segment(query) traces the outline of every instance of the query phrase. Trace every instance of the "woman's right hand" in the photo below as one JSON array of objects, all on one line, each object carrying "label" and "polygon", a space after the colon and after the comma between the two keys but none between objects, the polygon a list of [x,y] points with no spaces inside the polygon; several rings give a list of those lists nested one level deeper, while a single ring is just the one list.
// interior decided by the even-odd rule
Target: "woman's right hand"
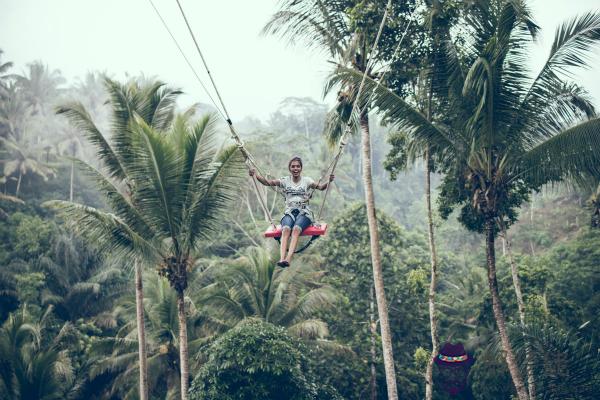
[{"label": "woman's right hand", "polygon": [[249,171],[248,170],[250,176],[254,176],[256,172],[257,171],[253,168],[250,168]]}]

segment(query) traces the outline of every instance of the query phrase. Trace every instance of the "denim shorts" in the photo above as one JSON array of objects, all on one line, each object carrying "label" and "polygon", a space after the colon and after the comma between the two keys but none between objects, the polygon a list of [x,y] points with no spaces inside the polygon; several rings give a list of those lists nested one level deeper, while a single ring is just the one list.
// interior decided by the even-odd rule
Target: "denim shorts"
[{"label": "denim shorts", "polygon": [[[312,224],[310,218],[303,214],[300,214],[300,210],[295,209],[291,211],[291,212],[294,217],[293,219],[289,214],[285,214],[281,220],[281,227],[287,226],[291,229],[296,226],[300,227],[302,231]],[[295,217],[295,222],[294,220]]]}]

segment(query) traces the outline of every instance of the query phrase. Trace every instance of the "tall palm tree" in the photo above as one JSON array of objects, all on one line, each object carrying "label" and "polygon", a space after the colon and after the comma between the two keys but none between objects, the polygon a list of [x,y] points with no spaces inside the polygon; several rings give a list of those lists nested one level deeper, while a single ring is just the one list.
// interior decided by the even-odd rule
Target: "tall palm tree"
[{"label": "tall palm tree", "polygon": [[332,288],[320,282],[324,273],[306,264],[296,268],[283,270],[277,267],[263,248],[250,248],[245,256],[230,264],[219,264],[209,267],[203,274],[198,282],[201,286],[200,290],[195,291],[209,316],[218,321],[227,328],[231,328],[246,318],[253,317],[287,328],[290,333],[301,338],[314,340],[325,338],[328,334],[327,324],[317,317],[319,313],[334,306],[337,296]]},{"label": "tall palm tree", "polygon": [[39,60],[38,61],[28,64],[26,73],[23,75],[15,75],[16,82],[23,90],[26,99],[32,107],[34,112],[38,112],[45,114],[48,106],[52,106],[52,102],[56,99],[61,90],[60,86],[66,82],[59,70],[51,70]]},{"label": "tall palm tree", "polygon": [[[527,198],[529,191],[549,182],[600,174],[600,119],[590,118],[593,109],[583,90],[565,79],[572,68],[588,66],[590,52],[600,41],[600,14],[588,13],[565,23],[558,29],[549,57],[539,73],[530,78],[526,65],[528,48],[539,29],[532,20],[523,1],[494,0],[470,3],[463,22],[467,45],[458,51],[451,38],[446,38],[445,73],[438,89],[448,108],[440,111],[451,117],[438,123],[429,122],[425,116],[387,88],[379,87],[371,80],[368,85],[377,91],[374,102],[385,117],[413,136],[415,152],[429,145],[434,147],[442,160],[442,172],[446,173],[441,192],[443,214],[447,215],[454,207],[461,206],[460,221],[471,229],[485,234],[489,287],[492,299],[493,311],[508,367],[519,398],[523,400],[529,398],[506,329],[506,324],[499,296],[496,275],[495,238],[501,221],[506,227],[517,219],[516,210]],[[354,70],[340,69],[339,78],[357,82],[359,78]]]},{"label": "tall palm tree", "polygon": [[191,127],[188,122],[189,116],[178,116],[168,131],[154,129],[140,117],[135,117],[135,123],[130,124],[127,133],[115,147],[121,152],[126,149],[125,170],[121,169],[120,159],[113,157],[112,173],[126,173],[127,179],[126,194],[112,183],[110,178],[86,164],[81,163],[96,179],[108,198],[116,214],[111,214],[76,203],[55,201],[50,204],[58,207],[75,221],[77,226],[108,246],[157,266],[159,274],[167,278],[177,295],[177,310],[179,329],[181,388],[181,399],[188,399],[189,373],[187,328],[185,302],[185,291],[188,285],[188,272],[193,264],[194,251],[200,243],[218,229],[220,218],[234,196],[243,166],[241,156],[234,145],[218,151],[215,145],[215,116],[206,116]]},{"label": "tall palm tree", "polygon": [[[139,382],[140,386],[139,395],[141,399],[147,399],[147,381],[146,352],[143,306],[142,259],[148,254],[148,247],[143,238],[127,242],[114,230],[121,226],[138,234],[149,232],[140,214],[140,205],[133,200],[131,188],[137,183],[131,171],[136,168],[136,157],[132,150],[132,136],[131,131],[134,117],[144,120],[154,128],[163,131],[171,125],[174,117],[175,99],[182,92],[168,88],[162,82],[154,82],[142,87],[134,81],[124,85],[105,77],[104,84],[109,96],[109,102],[112,115],[110,135],[104,135],[95,124],[89,113],[81,103],[76,102],[59,107],[56,112],[66,115],[72,123],[96,149],[96,154],[105,168],[105,172],[96,169],[90,165],[83,162],[78,162],[82,169],[95,178],[114,212],[123,219],[115,219],[114,215],[70,203],[67,208],[80,210],[89,217],[89,224],[82,227],[84,231],[93,231],[97,234],[103,233],[102,239],[111,246],[120,248],[135,259],[135,282],[138,314],[136,319],[138,332],[140,373]],[[103,230],[112,222],[118,225],[113,229]]]},{"label": "tall palm tree", "polygon": [[[325,50],[335,63],[346,66],[359,73],[363,73],[372,67],[372,60],[376,55],[368,54],[376,32],[376,25],[351,16],[354,11],[356,15],[374,13],[374,20],[382,20],[384,2],[373,4],[349,4],[345,1],[306,0],[302,1],[284,0],[279,10],[264,27],[263,32],[287,38],[291,44],[301,39],[310,46]],[[357,117],[350,115],[354,98],[359,84],[345,86],[338,94],[338,103],[331,114],[326,129],[332,143],[341,137],[345,120],[356,118],[361,134],[362,178],[367,210],[374,284],[380,327],[388,396],[391,400],[397,398],[397,389],[387,303],[381,266],[381,253],[379,242],[372,178],[371,146],[368,111],[365,106]],[[399,3],[393,6],[405,11],[407,4]],[[325,93],[333,89],[335,85],[326,85]]]},{"label": "tall palm tree", "polygon": [[[170,286],[169,282],[163,277],[146,275],[145,297],[144,301],[145,317],[150,328],[148,332],[148,368],[152,372],[149,381],[149,394],[153,397],[173,399],[181,396],[180,367],[178,360],[180,347],[178,336],[179,327],[177,294]],[[120,328],[114,337],[101,339],[92,346],[90,356],[93,362],[90,372],[91,381],[104,374],[110,374],[115,376],[110,385],[109,395],[119,395],[126,399],[138,397],[134,378],[140,366],[136,361],[138,344],[135,322],[136,314],[136,300],[133,294],[122,299],[112,313],[115,320]],[[187,323],[190,345],[193,351],[197,351],[200,346],[207,342],[203,326],[204,319],[190,298],[186,298],[187,308]],[[199,358],[194,358],[192,362],[198,367]]]}]

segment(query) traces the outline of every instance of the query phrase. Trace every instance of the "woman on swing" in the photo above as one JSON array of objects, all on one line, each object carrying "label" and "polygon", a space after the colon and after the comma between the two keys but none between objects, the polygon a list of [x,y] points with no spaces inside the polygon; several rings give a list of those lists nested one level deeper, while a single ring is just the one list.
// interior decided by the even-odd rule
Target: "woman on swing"
[{"label": "woman on swing", "polygon": [[[299,237],[303,230],[310,226],[314,220],[313,214],[309,207],[310,191],[315,189],[324,190],[328,187],[329,183],[334,180],[334,174],[330,175],[328,182],[317,184],[312,178],[300,176],[304,165],[300,157],[293,157],[288,164],[288,169],[291,175],[278,179],[267,179],[261,176],[253,169],[249,169],[250,176],[255,176],[258,181],[266,186],[276,186],[281,188],[285,199],[285,209],[284,214],[281,220],[282,234],[280,242],[280,259],[277,265],[284,267],[288,267],[298,244]],[[289,246],[289,250],[287,242],[291,235],[291,240]]]}]

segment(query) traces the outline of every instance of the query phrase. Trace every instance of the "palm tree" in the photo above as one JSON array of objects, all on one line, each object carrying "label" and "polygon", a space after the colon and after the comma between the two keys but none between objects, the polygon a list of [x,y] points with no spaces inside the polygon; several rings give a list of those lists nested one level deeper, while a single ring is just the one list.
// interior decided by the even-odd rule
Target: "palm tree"
[{"label": "palm tree", "polygon": [[[177,310],[179,325],[181,388],[181,399],[187,399],[189,382],[188,345],[185,300],[185,291],[188,285],[188,270],[192,267],[194,252],[201,241],[217,230],[221,215],[227,208],[235,193],[243,165],[240,154],[234,145],[218,151],[214,145],[216,132],[214,116],[206,116],[193,126],[188,125],[189,116],[184,115],[177,118],[169,131],[155,129],[136,116],[135,123],[130,124],[127,135],[116,139],[120,140],[115,147],[126,158],[123,170],[118,157],[111,157],[113,173],[126,173],[127,180],[126,195],[113,184],[109,178],[86,164],[81,163],[96,179],[106,194],[117,216],[76,203],[56,201],[50,203],[72,217],[78,226],[98,240],[107,242],[108,247],[145,260],[158,266],[159,274],[167,278],[177,295]],[[163,118],[170,116],[164,112]]]},{"label": "palm tree", "polygon": [[[130,171],[138,166],[135,163],[136,159],[131,147],[132,139],[131,129],[134,116],[146,122],[156,129],[164,131],[171,125],[174,117],[175,98],[182,92],[168,88],[162,82],[154,82],[142,87],[134,81],[124,85],[105,77],[104,84],[109,96],[109,101],[112,114],[110,141],[96,126],[89,113],[81,103],[71,103],[58,108],[56,112],[66,115],[72,123],[96,149],[98,157],[103,164],[107,172],[102,172],[83,162],[78,162],[82,169],[96,179],[109,204],[121,219],[99,210],[88,209],[83,206],[72,203],[63,204],[69,209],[80,212],[88,218],[87,225],[81,226],[82,230],[98,235],[110,247],[118,248],[135,259],[135,282],[138,314],[137,320],[139,350],[140,398],[147,399],[147,386],[146,350],[143,308],[142,259],[148,255],[150,245],[143,239],[151,237],[147,225],[139,211],[140,207],[132,196],[132,188],[136,182]],[[132,240],[128,241],[117,233],[121,228],[134,233]],[[110,223],[117,223],[115,227],[109,228]],[[135,235],[140,233],[144,234],[141,239]]]},{"label": "palm tree", "polygon": [[[376,25],[355,17],[362,14],[375,14],[375,19],[381,20],[382,4],[357,4],[353,9],[349,9],[347,2],[341,1],[308,0],[300,1],[286,0],[282,2],[280,9],[263,28],[263,32],[281,36],[293,43],[298,40],[304,40],[309,46],[319,48],[326,51],[336,64],[348,66],[357,73],[372,73],[372,59],[377,55],[369,54],[369,48],[375,36]],[[326,129],[330,142],[336,142],[341,136],[343,129],[343,122],[355,117],[361,133],[362,176],[367,210],[374,284],[380,326],[388,395],[389,399],[397,399],[397,389],[387,303],[381,266],[381,253],[379,242],[372,177],[371,147],[368,112],[368,108],[362,108],[358,116],[350,116],[354,97],[359,85],[351,84],[344,87],[338,94],[338,103],[331,114]],[[407,4],[394,4],[399,15],[406,11]],[[325,90],[326,94],[336,86],[327,84]],[[351,17],[352,12],[357,15]]]},{"label": "palm tree", "polygon": [[60,349],[60,343],[67,329],[63,328],[49,343],[43,343],[42,338],[44,331],[46,319],[52,309],[47,310],[40,321],[33,321],[25,307],[17,312],[11,314],[0,330],[0,394],[3,398],[56,400],[65,398],[73,386],[71,362],[68,357],[67,352]]},{"label": "palm tree", "polygon": [[15,75],[16,82],[23,90],[27,102],[32,106],[34,113],[38,112],[45,114],[46,109],[57,97],[61,90],[60,85],[64,84],[65,80],[61,75],[59,70],[50,71],[49,67],[38,61],[28,64],[28,69],[24,75]]},{"label": "palm tree", "polygon": [[319,312],[330,309],[334,306],[337,296],[332,288],[320,282],[324,272],[305,264],[297,268],[283,270],[278,268],[264,249],[256,247],[248,250],[246,255],[230,264],[219,264],[209,267],[199,279],[200,290],[195,291],[209,316],[226,328],[232,328],[246,318],[255,317],[276,325],[283,326],[293,335],[310,340],[324,339],[328,334],[327,324],[318,317]]},{"label": "palm tree", "polygon": [[[592,343],[588,342],[575,331],[566,332],[549,324],[532,323],[524,329],[511,329],[510,333],[521,369],[531,368],[535,373],[539,396],[541,398],[558,399],[595,399],[600,388],[600,382],[597,376],[597,372],[600,368],[600,361]],[[495,345],[495,349],[499,354],[500,346]],[[531,359],[527,357],[527,352],[531,353]]]},{"label": "palm tree", "polygon": [[11,159],[4,159],[3,177],[6,185],[7,180],[16,180],[15,191],[15,197],[19,197],[22,182],[24,177],[28,175],[34,175],[40,177],[45,181],[50,177],[54,176],[54,170],[38,160],[31,150],[27,150],[17,143],[11,140],[0,138],[0,143],[6,147],[10,155]]},{"label": "palm tree", "polygon": [[[148,368],[152,372],[148,390],[151,396],[171,399],[181,397],[180,368],[178,360],[180,345],[178,338],[179,327],[177,294],[165,278],[157,276],[144,276],[146,280],[144,306],[147,323],[151,329],[148,330]],[[93,345],[90,354],[93,364],[90,373],[91,381],[106,373],[115,376],[110,385],[109,395],[120,395],[125,399],[136,398],[137,393],[133,378],[138,373],[139,365],[136,361],[138,344],[135,322],[136,312],[136,300],[133,295],[124,298],[113,311],[113,317],[120,327],[115,337],[101,339]],[[199,347],[208,341],[203,327],[205,320],[190,298],[186,298],[187,323],[190,345],[194,352],[198,351]],[[198,367],[199,358],[193,358],[194,367]]]},{"label": "palm tree", "polygon": [[[11,62],[4,62],[4,63],[0,61],[0,100],[3,100],[5,93],[6,89],[6,85],[4,81],[9,77],[6,73],[11,67],[12,69],[13,63]],[[4,53],[2,49],[0,49],[0,57],[1,59],[3,53]]]},{"label": "palm tree", "polygon": [[[496,0],[489,2],[474,2],[467,8],[464,23],[467,46],[458,51],[451,38],[446,38],[445,74],[436,93],[445,101],[447,108],[439,112],[452,117],[437,123],[429,122],[425,116],[387,88],[379,87],[371,80],[368,85],[377,91],[374,103],[386,118],[411,135],[416,152],[428,145],[435,148],[438,156],[444,161],[441,168],[445,175],[441,193],[443,215],[447,215],[455,206],[461,206],[460,221],[471,229],[485,234],[489,285],[495,318],[506,360],[519,399],[527,399],[528,395],[506,329],[506,324],[499,296],[496,275],[495,238],[501,222],[505,227],[517,219],[516,210],[527,198],[529,191],[549,182],[600,174],[600,119],[584,120],[592,115],[593,109],[583,90],[563,78],[574,67],[587,66],[589,52],[600,40],[600,14],[589,13],[565,23],[558,29],[549,57],[539,73],[531,79],[526,68],[527,49],[538,30],[523,2]],[[360,78],[351,69],[340,69],[339,78],[357,82]]]},{"label": "palm tree", "polygon": [[22,89],[16,84],[11,82],[3,88],[3,94],[0,98],[0,137],[9,139],[18,143],[22,143],[24,138],[24,130],[25,122],[30,113],[30,107],[25,100]]}]

